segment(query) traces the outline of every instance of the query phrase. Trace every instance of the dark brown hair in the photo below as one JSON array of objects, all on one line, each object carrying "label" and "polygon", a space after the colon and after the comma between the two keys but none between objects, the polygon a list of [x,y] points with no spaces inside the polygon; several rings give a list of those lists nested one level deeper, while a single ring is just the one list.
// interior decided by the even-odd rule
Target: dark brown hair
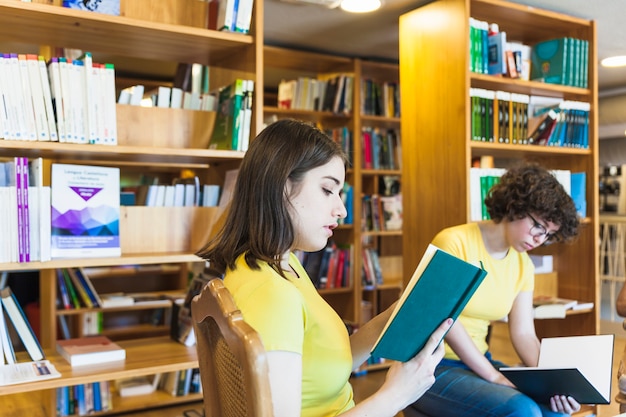
[{"label": "dark brown hair", "polygon": [[524,163],[511,168],[501,177],[499,182],[491,188],[485,201],[488,213],[497,224],[504,219],[511,221],[523,218],[529,214],[538,216],[542,219],[553,223],[560,227],[553,240],[564,241],[571,241],[578,233],[579,221],[574,202],[553,174],[535,163]]},{"label": "dark brown hair", "polygon": [[288,179],[297,187],[307,172],[338,157],[346,164],[347,157],[340,145],[318,129],[306,123],[284,118],[269,125],[252,141],[240,167],[230,206],[221,229],[197,254],[208,261],[212,267],[223,272],[228,268],[234,269],[237,257],[246,252],[246,262],[252,269],[259,269],[258,261],[265,261],[280,273],[280,257],[291,248],[294,242],[294,229],[289,212],[289,202],[285,191]]}]

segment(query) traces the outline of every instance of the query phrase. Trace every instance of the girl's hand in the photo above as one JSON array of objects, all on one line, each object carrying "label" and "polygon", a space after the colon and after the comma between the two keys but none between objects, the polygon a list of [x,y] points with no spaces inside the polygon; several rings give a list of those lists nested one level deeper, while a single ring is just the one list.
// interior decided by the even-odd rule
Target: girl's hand
[{"label": "girl's hand", "polygon": [[559,412],[564,413],[571,414],[580,410],[581,406],[575,399],[570,396],[560,395],[556,395],[550,398],[550,402],[551,410],[555,412]]},{"label": "girl's hand", "polygon": [[444,347],[441,341],[452,324],[452,319],[446,319],[430,337],[424,348],[413,358],[405,363],[397,362],[392,365],[388,372],[384,383],[379,392],[384,392],[393,399],[394,404],[399,405],[402,410],[417,400],[435,383],[434,370],[444,356]]}]

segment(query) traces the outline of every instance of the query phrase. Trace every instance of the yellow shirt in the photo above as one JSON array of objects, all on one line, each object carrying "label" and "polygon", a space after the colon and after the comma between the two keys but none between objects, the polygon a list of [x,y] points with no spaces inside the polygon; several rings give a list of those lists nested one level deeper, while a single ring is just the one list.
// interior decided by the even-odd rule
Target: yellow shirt
[{"label": "yellow shirt", "polygon": [[250,270],[242,256],[237,260],[236,269],[227,271],[224,280],[225,285],[231,292],[246,321],[261,335],[266,351],[288,351],[302,354],[302,417],[335,416],[354,406],[352,387],[349,382],[352,365],[352,359],[348,332],[343,322],[337,314],[318,293],[297,258],[291,253],[290,264],[301,278],[289,276],[286,280],[265,263],[261,262],[261,270]]},{"label": "yellow shirt", "polygon": [[[520,291],[532,291],[534,286],[534,267],[527,253],[520,253],[511,248],[503,259],[495,259],[490,256],[485,247],[478,224],[472,223],[443,229],[431,242],[438,247],[462,259],[475,264],[482,262],[484,268],[488,273],[485,279],[468,303],[458,319],[463,325],[480,351],[484,353],[488,350],[486,339],[490,322],[504,318],[509,314],[514,300]],[[446,343],[446,359],[460,359]]]}]

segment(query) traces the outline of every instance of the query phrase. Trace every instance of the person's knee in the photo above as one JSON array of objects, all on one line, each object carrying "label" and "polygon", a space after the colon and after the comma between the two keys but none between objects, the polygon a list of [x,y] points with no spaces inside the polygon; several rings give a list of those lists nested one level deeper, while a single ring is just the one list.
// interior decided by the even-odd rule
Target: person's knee
[{"label": "person's knee", "polygon": [[542,412],[540,406],[534,401],[525,395],[519,394],[520,395],[515,395],[509,398],[505,405],[507,409],[507,413],[501,415],[509,417],[542,417]]}]

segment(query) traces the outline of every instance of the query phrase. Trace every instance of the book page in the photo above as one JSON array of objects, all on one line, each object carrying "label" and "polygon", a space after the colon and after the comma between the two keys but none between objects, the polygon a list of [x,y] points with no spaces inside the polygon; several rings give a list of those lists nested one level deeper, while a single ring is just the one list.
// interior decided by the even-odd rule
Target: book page
[{"label": "book page", "polygon": [[28,362],[11,364],[0,366],[0,386],[2,386],[36,381],[60,377],[61,375],[51,363],[47,360],[42,361]]}]

